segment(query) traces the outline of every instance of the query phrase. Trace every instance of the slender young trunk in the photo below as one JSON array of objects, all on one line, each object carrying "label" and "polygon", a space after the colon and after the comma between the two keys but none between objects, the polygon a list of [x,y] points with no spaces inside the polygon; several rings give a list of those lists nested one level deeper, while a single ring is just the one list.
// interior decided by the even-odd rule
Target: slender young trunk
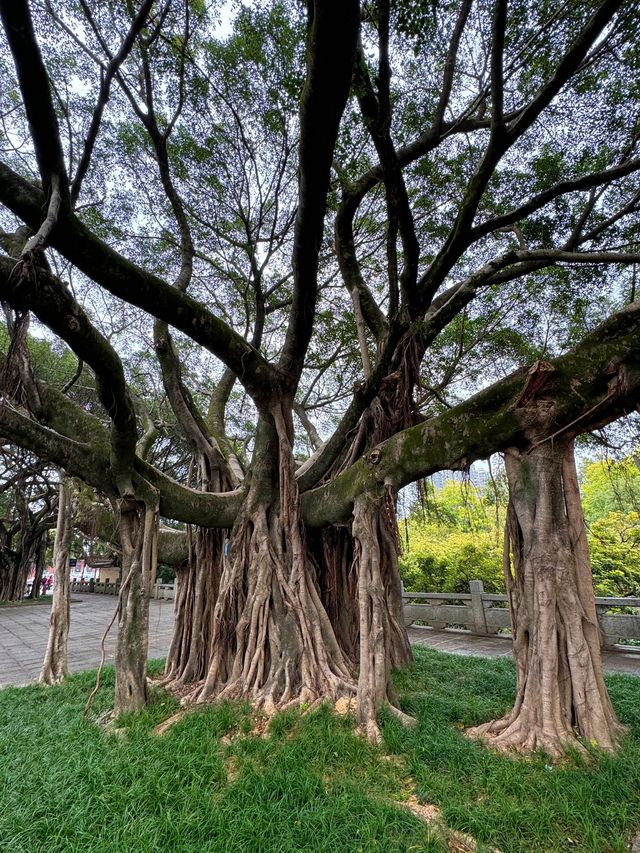
[{"label": "slender young trunk", "polygon": [[53,556],[53,564],[55,581],[47,646],[40,678],[40,683],[53,684],[61,683],[68,675],[68,638],[70,619],[70,571],[69,558],[72,528],[71,493],[71,479],[62,476],[59,486],[58,511]]},{"label": "slender young trunk", "polygon": [[120,523],[122,554],[122,581],[119,600],[119,614],[116,656],[115,715],[139,711],[147,702],[146,670],[148,643],[148,614],[151,585],[156,572],[157,556],[158,513],[157,505],[131,500],[123,500],[120,513]]},{"label": "slender young trunk", "polygon": [[557,758],[570,746],[579,746],[578,737],[607,750],[617,748],[624,730],[615,716],[603,679],[599,632],[585,529],[575,465],[573,440],[533,443],[526,452],[512,448],[504,455],[510,492],[505,549],[505,576],[509,598],[517,676],[516,702],[512,710],[502,718],[472,729],[469,734],[487,739],[494,747],[527,751],[542,749]]}]

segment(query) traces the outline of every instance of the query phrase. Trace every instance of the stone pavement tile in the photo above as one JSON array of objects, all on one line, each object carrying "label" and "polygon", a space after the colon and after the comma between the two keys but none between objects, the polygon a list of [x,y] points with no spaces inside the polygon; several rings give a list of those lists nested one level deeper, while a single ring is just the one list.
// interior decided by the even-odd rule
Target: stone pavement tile
[{"label": "stone pavement tile", "polygon": [[[458,655],[479,656],[494,658],[505,658],[512,657],[511,638],[507,636],[480,636],[461,631],[435,629],[424,626],[412,626],[408,629],[409,639],[412,644],[434,648],[441,651]],[[603,652],[603,664],[605,671],[640,676],[640,652],[629,651],[628,649],[621,650]]]},{"label": "stone pavement tile", "polygon": [[29,671],[22,669],[8,670],[3,676],[2,684],[5,685],[20,684],[25,682],[31,680],[31,674]]},{"label": "stone pavement tile", "polygon": [[[24,684],[38,679],[47,640],[49,608],[42,606],[0,609],[0,686],[12,683]],[[105,629],[112,617],[117,603],[115,597],[86,594],[75,595],[71,607],[71,622],[69,642],[69,664],[72,672],[97,668],[100,658],[100,642]],[[503,636],[478,636],[462,631],[433,629],[425,626],[417,626],[409,628],[409,638],[412,643],[455,654],[504,658],[511,656],[511,638]],[[173,602],[151,600],[150,606],[149,656],[155,658],[165,657],[171,641],[174,617]],[[640,655],[625,651],[605,652],[604,659],[605,670],[640,675]],[[105,643],[106,661],[113,663],[118,625],[114,624]]]}]

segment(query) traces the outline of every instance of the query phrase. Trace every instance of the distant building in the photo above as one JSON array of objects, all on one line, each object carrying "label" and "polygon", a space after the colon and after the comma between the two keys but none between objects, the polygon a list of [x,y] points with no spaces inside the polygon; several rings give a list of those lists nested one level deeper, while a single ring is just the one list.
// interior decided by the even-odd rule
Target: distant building
[{"label": "distant building", "polygon": [[[477,489],[482,491],[491,480],[491,476],[488,464],[483,461],[472,464],[468,472],[445,470],[440,471],[428,478],[433,485],[435,490],[441,490],[447,483],[452,481],[460,483],[468,481]],[[492,461],[492,466],[493,476],[496,477],[502,472],[502,463],[499,457],[494,457]]]},{"label": "distant building", "polygon": [[96,580],[101,583],[116,583],[121,581],[121,568],[118,564],[117,555],[114,553],[107,555],[90,555],[87,560],[87,565],[96,571]]}]

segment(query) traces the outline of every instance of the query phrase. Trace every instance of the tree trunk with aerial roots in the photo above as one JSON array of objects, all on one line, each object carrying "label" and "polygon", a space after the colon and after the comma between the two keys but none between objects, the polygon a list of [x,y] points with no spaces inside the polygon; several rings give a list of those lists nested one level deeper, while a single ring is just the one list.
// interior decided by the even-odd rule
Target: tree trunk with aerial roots
[{"label": "tree trunk with aerial roots", "polygon": [[511,448],[504,454],[510,494],[504,553],[506,582],[509,599],[517,677],[516,700],[513,709],[502,718],[474,728],[469,734],[482,738],[496,748],[529,752],[540,748],[555,758],[563,755],[568,747],[581,748],[580,740],[610,751],[618,746],[625,729],[617,720],[604,684],[598,624],[584,519],[575,464],[573,439],[542,440],[524,449]]},{"label": "tree trunk with aerial roots", "polygon": [[148,701],[146,673],[148,645],[148,621],[149,597],[156,576],[157,557],[158,510],[156,504],[123,498],[120,509],[120,533],[122,552],[122,578],[118,607],[118,630],[116,650],[116,677],[114,715],[139,711]]}]

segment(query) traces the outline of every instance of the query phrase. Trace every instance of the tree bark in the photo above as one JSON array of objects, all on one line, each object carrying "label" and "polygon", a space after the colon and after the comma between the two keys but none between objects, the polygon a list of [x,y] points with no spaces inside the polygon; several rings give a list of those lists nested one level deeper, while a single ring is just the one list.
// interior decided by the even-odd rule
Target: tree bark
[{"label": "tree bark", "polygon": [[587,543],[575,465],[573,440],[563,438],[536,442],[524,450],[511,448],[504,454],[510,493],[505,548],[505,577],[509,598],[517,676],[516,702],[512,710],[502,718],[472,729],[469,734],[486,739],[493,747],[529,752],[540,748],[553,757],[561,757],[568,747],[581,748],[579,739],[608,750],[617,748],[624,730],[615,715],[604,684],[598,626]]},{"label": "tree bark", "polygon": [[39,680],[46,684],[59,684],[68,676],[68,637],[70,621],[70,570],[69,557],[72,531],[71,480],[63,475],[59,487],[58,511],[53,558],[53,564],[55,580],[48,639],[43,665]]},{"label": "tree bark", "polygon": [[379,742],[380,734],[377,719],[380,710],[387,701],[389,710],[406,725],[415,722],[396,707],[397,699],[391,679],[392,665],[400,655],[402,664],[411,659],[403,617],[389,603],[394,601],[388,590],[389,585],[395,586],[397,574],[388,572],[389,565],[397,565],[397,531],[395,513],[395,494],[386,489],[379,499],[369,495],[359,496],[354,507],[353,534],[356,544],[356,562],[358,582],[359,638],[359,670],[356,703],[356,716],[359,725],[370,741]]},{"label": "tree bark", "polygon": [[[32,587],[28,597],[32,599],[40,598],[40,588],[43,582],[43,577],[45,569],[46,543],[45,536],[41,535],[38,539],[33,550],[35,566],[34,567],[34,579]],[[31,560],[27,558],[26,563],[27,568]]]},{"label": "tree bark", "polygon": [[158,510],[153,503],[124,499],[121,504],[120,519],[123,579],[120,590],[118,632],[116,651],[116,676],[114,713],[116,717],[123,713],[138,712],[146,703],[148,698],[146,676],[148,641],[148,620],[149,598],[157,564]]},{"label": "tree bark", "polygon": [[301,519],[291,443],[291,409],[278,404],[261,428],[251,486],[231,535],[229,553],[224,556],[219,592],[215,607],[212,642],[213,653],[205,682],[193,695],[199,701],[218,699],[248,699],[267,713],[295,704],[310,705],[323,700],[351,699],[356,693],[356,683],[348,662],[340,649],[319,593],[314,564],[308,550]]},{"label": "tree bark", "polygon": [[208,670],[212,653],[213,627],[213,616],[219,588],[226,531],[198,528],[196,534],[195,555],[190,556],[188,565],[177,571],[177,595],[175,603],[175,618],[173,635],[165,667],[164,685],[176,687],[204,680]]}]

